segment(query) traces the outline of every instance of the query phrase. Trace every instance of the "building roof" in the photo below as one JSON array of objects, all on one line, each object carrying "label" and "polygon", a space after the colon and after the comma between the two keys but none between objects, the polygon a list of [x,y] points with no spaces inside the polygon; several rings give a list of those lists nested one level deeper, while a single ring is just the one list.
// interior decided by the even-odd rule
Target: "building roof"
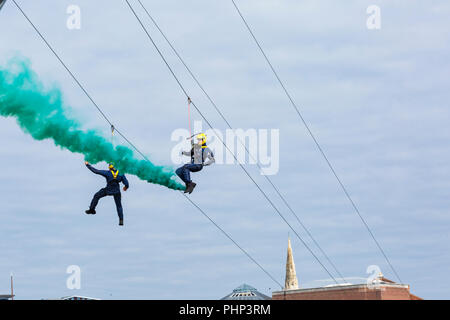
[{"label": "building roof", "polygon": [[386,278],[382,278],[370,285],[366,284],[341,284],[315,288],[307,288],[292,290],[276,291],[272,293],[272,299],[277,300],[281,299],[304,300],[373,300],[423,300],[409,292],[409,285],[396,283]]},{"label": "building roof", "polygon": [[[338,284],[336,285],[329,285],[324,287],[310,288],[305,288],[293,290],[284,291],[275,291],[274,290],[273,295],[283,295],[286,293],[290,294],[295,293],[313,292],[326,291],[336,291],[352,289],[359,289],[366,288],[369,286],[366,284]],[[382,283],[384,284],[379,284],[378,286],[382,285],[385,287],[389,287],[402,288],[409,289],[408,285],[392,283]]]},{"label": "building roof", "polygon": [[242,284],[242,285],[234,289],[233,292],[222,298],[221,300],[270,300],[271,298],[259,292],[255,288],[251,286],[246,284]]},{"label": "building roof", "polygon": [[100,299],[94,298],[81,296],[77,296],[75,295],[73,296],[68,296],[60,298],[60,300],[98,300]]}]

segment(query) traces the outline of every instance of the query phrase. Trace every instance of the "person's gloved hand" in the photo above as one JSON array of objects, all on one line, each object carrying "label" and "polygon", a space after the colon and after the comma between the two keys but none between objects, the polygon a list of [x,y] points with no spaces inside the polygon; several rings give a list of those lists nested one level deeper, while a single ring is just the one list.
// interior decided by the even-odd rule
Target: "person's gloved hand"
[{"label": "person's gloved hand", "polygon": [[125,185],[123,188],[123,192],[124,190],[126,192],[128,189]]}]

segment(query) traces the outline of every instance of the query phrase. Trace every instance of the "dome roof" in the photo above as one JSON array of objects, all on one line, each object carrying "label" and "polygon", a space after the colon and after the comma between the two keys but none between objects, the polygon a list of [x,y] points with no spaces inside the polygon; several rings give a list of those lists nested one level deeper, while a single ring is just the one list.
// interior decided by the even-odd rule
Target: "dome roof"
[{"label": "dome roof", "polygon": [[271,298],[259,292],[255,288],[251,286],[246,284],[243,284],[238,287],[234,289],[232,293],[228,295],[221,299],[222,300],[270,300]]}]

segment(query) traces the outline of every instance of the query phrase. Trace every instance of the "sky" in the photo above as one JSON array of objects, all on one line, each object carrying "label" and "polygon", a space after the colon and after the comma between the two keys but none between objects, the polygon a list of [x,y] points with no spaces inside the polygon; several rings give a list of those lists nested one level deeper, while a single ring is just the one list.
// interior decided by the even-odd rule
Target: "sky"
[{"label": "sky", "polygon": [[[450,136],[448,100],[450,4],[443,1],[332,0],[311,1],[240,0],[236,1],[302,113],[403,282],[411,286],[411,292],[426,299],[448,299],[449,233],[450,152],[447,147]],[[9,275],[14,274],[16,299],[42,299],[78,295],[107,299],[220,299],[245,282],[269,296],[280,287],[260,269],[178,192],[128,176],[131,188],[123,196],[125,226],[120,228],[112,198],[101,199],[95,217],[84,214],[94,193],[104,186],[104,180],[85,169],[83,156],[55,147],[52,141],[35,141],[21,130],[13,118],[0,118],[1,200],[0,293],[9,293]],[[348,201],[266,63],[230,1],[142,1],[235,129],[279,129],[280,170],[270,178],[348,282],[365,281],[369,265],[378,265],[386,278],[398,281]],[[170,139],[175,130],[188,128],[187,100],[124,1],[51,0],[17,1],[115,125],[155,163],[176,167],[170,156],[176,142]],[[197,188],[189,197],[279,282],[284,283],[287,242],[290,235],[300,287],[313,287],[329,283],[330,277],[264,198],[238,165],[217,164],[193,175]],[[27,58],[45,85],[61,89],[64,101],[86,128],[97,129],[108,137],[110,128],[10,0],[0,13],[0,30],[0,66],[15,56]],[[136,0],[131,2],[194,102],[214,127],[224,132],[227,127],[143,12]],[[301,237],[330,271],[334,272],[255,165],[245,167]],[[381,29],[369,30],[366,24],[370,4],[381,8]],[[70,30],[66,26],[70,4],[81,8],[81,29]],[[68,267],[74,265],[81,267],[81,289],[67,289]],[[202,119],[193,111],[192,121]]]}]

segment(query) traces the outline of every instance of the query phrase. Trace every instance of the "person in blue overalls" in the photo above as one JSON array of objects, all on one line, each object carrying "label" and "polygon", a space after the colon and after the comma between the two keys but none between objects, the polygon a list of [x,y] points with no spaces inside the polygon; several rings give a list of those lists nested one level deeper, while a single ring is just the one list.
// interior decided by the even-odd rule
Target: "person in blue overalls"
[{"label": "person in blue overalls", "polygon": [[[206,135],[202,133],[197,135],[197,144],[193,144],[191,151],[183,151],[181,155],[190,156],[192,161],[188,164],[186,164],[176,170],[176,174],[185,182],[186,186],[184,193],[192,193],[197,183],[192,182],[190,175],[190,172],[197,172],[202,170],[204,166],[209,166],[215,162],[214,156],[211,150],[207,147],[206,142]],[[206,158],[209,160],[205,162]]]},{"label": "person in blue overalls", "polygon": [[121,202],[120,182],[124,183],[123,191],[127,191],[129,184],[127,179],[124,174],[119,174],[119,170],[116,170],[112,164],[109,165],[109,170],[99,170],[93,167],[86,161],[85,164],[88,169],[94,173],[102,176],[106,178],[107,183],[106,187],[99,190],[94,196],[91,202],[89,209],[84,212],[87,214],[97,214],[95,209],[100,199],[106,196],[113,196],[116,206],[117,211],[119,218],[119,225],[123,227],[123,210]]}]

